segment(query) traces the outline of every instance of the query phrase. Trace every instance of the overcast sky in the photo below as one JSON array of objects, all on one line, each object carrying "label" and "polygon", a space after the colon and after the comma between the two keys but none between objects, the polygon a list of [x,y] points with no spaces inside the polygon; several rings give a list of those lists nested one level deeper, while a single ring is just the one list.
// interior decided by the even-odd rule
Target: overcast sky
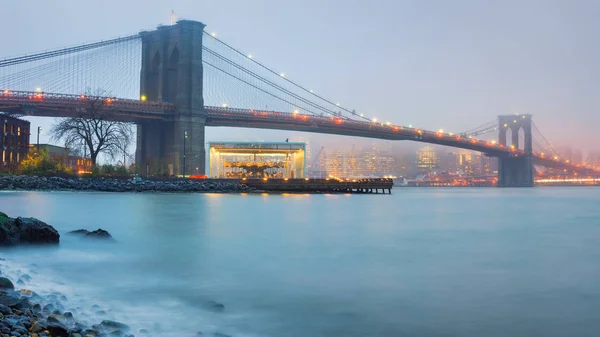
[{"label": "overcast sky", "polygon": [[[558,146],[569,145],[587,150],[600,147],[600,119],[599,108],[600,56],[598,37],[600,30],[600,1],[592,0],[413,0],[302,0],[210,0],[78,1],[72,0],[40,1],[0,0],[1,58],[126,35],[168,23],[171,9],[181,18],[202,21],[223,40],[244,51],[251,52],[257,59],[273,68],[286,72],[286,76],[346,106],[398,124],[460,132],[494,119],[497,114],[530,113],[544,134]],[[296,133],[245,129],[209,129],[206,140],[252,140],[279,141],[289,137],[297,139]],[[48,131],[51,119],[32,118],[32,131],[40,125]],[[349,142],[341,136],[321,137],[317,141]],[[46,143],[48,134],[42,134],[41,140]],[[312,136],[303,133],[305,140]]]}]

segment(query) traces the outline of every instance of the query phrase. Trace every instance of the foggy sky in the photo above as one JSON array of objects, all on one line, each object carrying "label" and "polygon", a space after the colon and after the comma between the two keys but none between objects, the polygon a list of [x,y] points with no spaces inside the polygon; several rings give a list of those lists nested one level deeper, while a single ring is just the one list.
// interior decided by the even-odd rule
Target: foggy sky
[{"label": "foggy sky", "polygon": [[[587,151],[600,148],[599,116],[600,49],[597,36],[600,31],[600,1],[590,0],[497,0],[427,0],[404,1],[400,0],[306,0],[302,1],[262,0],[114,1],[43,1],[0,0],[0,29],[2,36],[0,59],[40,51],[127,35],[168,23],[171,9],[181,18],[203,21],[207,30],[237,48],[250,53],[259,61],[279,71],[285,72],[287,77],[347,107],[395,124],[452,132],[461,132],[492,120],[499,114],[530,113],[539,127],[555,146],[573,146]],[[218,140],[281,141],[286,138],[333,142],[360,143],[358,139],[347,140],[338,136],[316,136],[304,133],[247,129],[211,129],[207,131],[206,142]],[[33,131],[39,125],[49,131],[51,119],[31,118]],[[43,133],[40,142],[49,141],[48,133]]]}]

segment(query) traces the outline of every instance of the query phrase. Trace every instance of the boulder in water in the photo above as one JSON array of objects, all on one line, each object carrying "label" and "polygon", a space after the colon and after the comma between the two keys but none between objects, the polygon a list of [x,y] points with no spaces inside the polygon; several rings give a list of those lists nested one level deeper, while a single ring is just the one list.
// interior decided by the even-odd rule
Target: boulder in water
[{"label": "boulder in water", "polygon": [[97,229],[97,230],[89,232],[84,235],[85,238],[108,239],[113,240],[113,238],[110,234],[110,233],[102,229]]},{"label": "boulder in water", "polygon": [[5,245],[14,245],[22,243],[37,244],[55,244],[59,243],[60,234],[53,227],[35,218],[25,218],[19,217],[15,219],[11,218],[0,212],[0,244]]},{"label": "boulder in water", "polygon": [[79,230],[74,230],[67,233],[73,235],[78,235],[82,236],[88,234],[89,232],[88,230],[84,229],[77,229]]},{"label": "boulder in water", "polygon": [[59,235],[58,231],[51,226],[37,219],[33,218],[26,218],[18,217],[15,222],[19,230],[21,243],[48,243],[55,244],[59,243],[60,233]]},{"label": "boulder in water", "polygon": [[225,306],[221,303],[220,303],[213,301],[209,301],[207,304],[208,309],[209,309],[216,312],[221,312],[225,310]]},{"label": "boulder in water", "polygon": [[4,277],[0,277],[0,289],[7,289],[12,290],[14,289],[14,285],[13,284],[9,279]]}]

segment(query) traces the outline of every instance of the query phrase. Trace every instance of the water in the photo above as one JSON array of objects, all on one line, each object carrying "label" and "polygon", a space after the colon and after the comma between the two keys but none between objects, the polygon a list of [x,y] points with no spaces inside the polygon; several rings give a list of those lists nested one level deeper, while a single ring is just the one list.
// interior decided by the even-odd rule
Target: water
[{"label": "water", "polygon": [[[34,216],[54,225],[62,234],[60,247],[0,249],[2,270],[14,276],[28,271],[34,279],[25,286],[42,293],[57,290],[66,294],[81,319],[115,318],[131,325],[134,329],[147,328],[153,336],[192,336],[196,331],[225,333],[234,336],[349,336],[600,336],[600,188],[472,189],[419,189],[403,188],[390,195],[253,195],[42,193],[14,192],[0,193],[0,209],[12,216]],[[107,229],[119,242],[115,244],[87,242],[63,233],[80,228],[95,229]],[[205,304],[213,299],[227,307],[221,314],[210,311]],[[91,305],[97,304],[107,314],[97,314]]]}]

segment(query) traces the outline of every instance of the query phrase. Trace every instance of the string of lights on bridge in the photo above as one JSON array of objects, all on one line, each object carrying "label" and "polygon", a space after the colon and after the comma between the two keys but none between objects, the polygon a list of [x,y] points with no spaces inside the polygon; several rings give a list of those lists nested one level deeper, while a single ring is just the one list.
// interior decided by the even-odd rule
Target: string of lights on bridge
[{"label": "string of lights on bridge", "polygon": [[[379,122],[376,117],[368,118],[362,113],[347,109],[340,104],[330,100],[299,84],[291,79],[283,72],[276,71],[257,61],[252,54],[242,52],[219,39],[215,33],[204,33],[224,46],[267,72],[276,76],[286,83],[321,101],[339,109],[339,113],[319,102],[310,100],[269,79],[264,76],[245,68],[217,51],[207,46],[203,46],[204,51],[216,58],[247,75],[264,83],[280,92],[313,108],[329,114],[332,122],[336,124],[353,123],[362,123],[359,125],[375,125],[389,129],[394,132],[407,132],[417,138],[426,136],[452,142],[463,141],[482,145],[490,149],[506,149],[505,145],[500,144],[495,140],[486,141],[474,138],[498,130],[497,121],[487,123],[479,127],[460,133],[445,132],[442,128],[436,132],[428,131],[417,128],[401,126],[390,122]],[[134,35],[129,37],[106,41],[99,43],[79,46],[74,48],[61,49],[55,52],[47,52],[8,59],[0,62],[0,69],[29,62],[33,60],[37,61],[84,51],[87,52],[95,48],[103,48],[112,44],[123,43],[131,43],[137,41]],[[42,87],[34,87],[32,92],[18,91],[11,87],[1,90],[0,108],[3,100],[9,101],[18,94],[19,99],[38,101],[42,100],[65,99],[68,95],[57,94],[44,92]],[[543,158],[549,156],[552,160],[569,163],[568,159],[563,161],[552,146],[539,130],[536,125],[532,125],[542,137],[542,141],[533,140],[537,147],[545,151],[536,154]],[[305,119],[309,117],[304,112],[310,113],[313,118],[320,118],[319,112],[305,108],[295,108],[291,113],[276,113],[282,116]],[[114,97],[97,96],[81,93],[78,99],[102,98],[108,105],[121,101],[134,102]],[[292,99],[287,99],[278,95],[260,88],[254,88],[289,104],[293,104]],[[150,102],[145,94],[141,94],[138,103],[151,105],[158,102]],[[525,154],[522,150],[515,148],[514,144],[508,147],[516,155]],[[206,61],[210,65],[225,73],[228,71],[216,64]],[[249,85],[254,85],[234,74],[228,74]],[[9,82],[16,75],[11,73],[6,81],[0,81],[1,85]],[[229,109],[228,103],[222,103],[220,108]],[[356,118],[352,118],[342,115],[342,111]],[[274,114],[276,111],[264,111],[268,114]],[[67,99],[77,99],[76,95]]]}]

